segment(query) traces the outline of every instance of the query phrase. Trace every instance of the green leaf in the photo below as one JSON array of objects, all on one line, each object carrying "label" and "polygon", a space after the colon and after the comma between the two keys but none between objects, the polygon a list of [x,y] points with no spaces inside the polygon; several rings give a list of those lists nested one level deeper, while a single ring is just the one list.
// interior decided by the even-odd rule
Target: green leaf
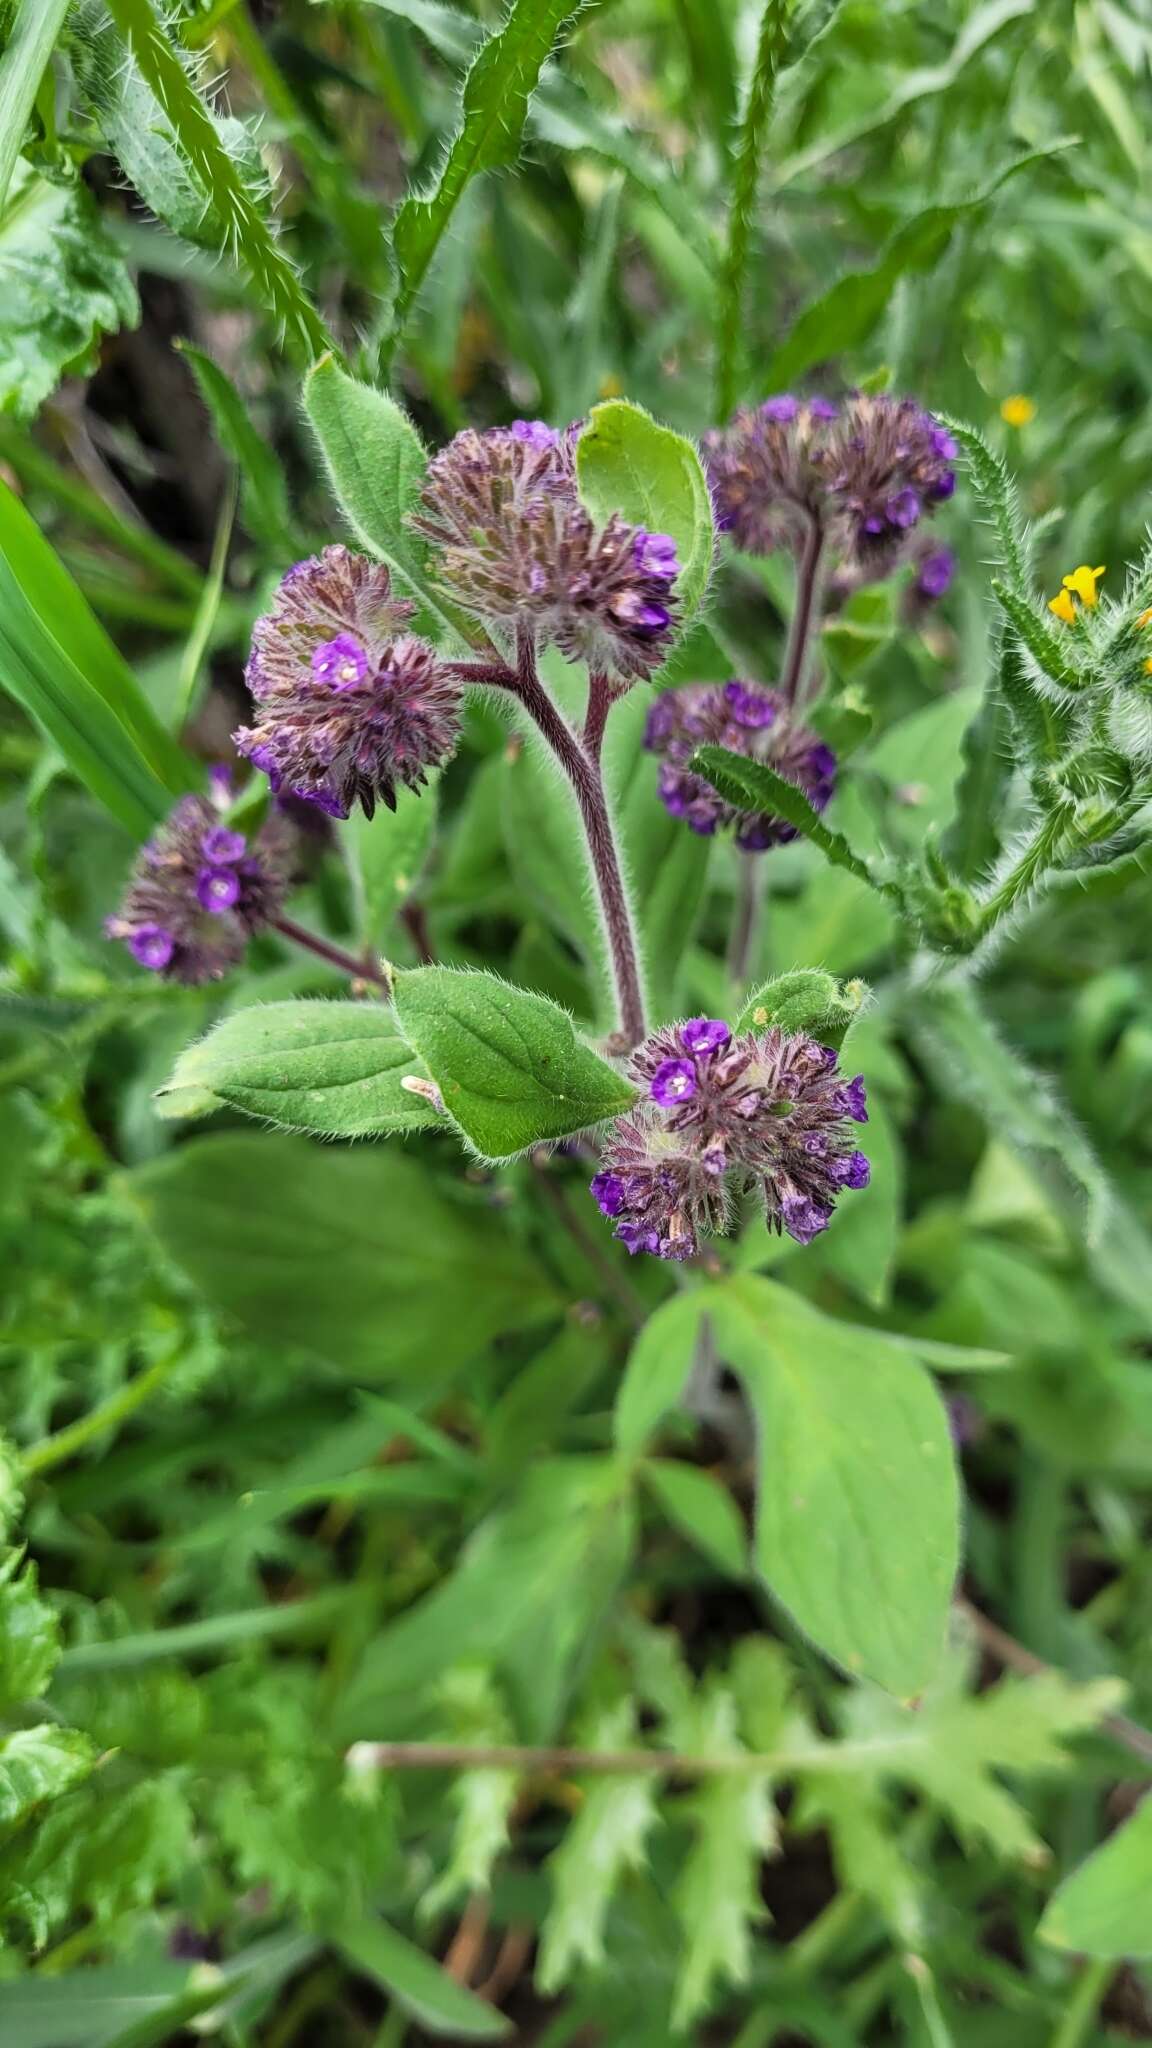
[{"label": "green leaf", "polygon": [[870,337],[888,309],[901,277],[930,272],[941,258],[956,227],[983,212],[1003,186],[1021,170],[1070,147],[1072,138],[1063,138],[1020,156],[1007,165],[983,189],[962,199],[931,205],[901,225],[873,267],[848,273],[804,309],[762,373],[761,388],[768,392],[788,389],[817,363],[848,353]]},{"label": "green leaf", "polygon": [[[673,2024],[677,2030],[687,2028],[709,2007],[718,1983],[745,1983],[751,1971],[753,1950],[752,1928],[765,1917],[760,1888],[762,1858],[775,1846],[775,1818],[769,1777],[757,1771],[736,1771],[705,1783],[688,1802],[695,1838],[682,1865],[674,1899],[682,1930],[683,1951],[675,1992]],[[694,1745],[703,1754],[741,1753],[736,1702],[726,1687],[713,1686],[706,1698]]]},{"label": "green leaf", "polygon": [[492,1159],[511,1158],[536,1143],[574,1134],[626,1111],[637,1096],[633,1086],[577,1038],[569,1016],[549,999],[505,984],[492,975],[429,966],[395,975],[394,1004],[401,1030],[439,1088],[448,1113],[480,1156]]},{"label": "green leaf", "polygon": [[851,1023],[857,1018],[868,998],[867,985],[857,980],[841,984],[831,975],[818,969],[802,969],[771,977],[752,992],[735,1024],[737,1034],[774,1027],[786,1033],[807,1032],[822,1042],[839,1047]]},{"label": "green leaf", "polygon": [[884,1105],[873,1090],[870,1100],[870,1116],[867,1134],[862,1134],[872,1173],[867,1188],[857,1191],[839,1207],[834,1226],[810,1248],[813,1273],[818,1269],[835,1275],[860,1299],[878,1308],[890,1299],[892,1277],[902,1226],[904,1169],[903,1151],[897,1131]]},{"label": "green leaf", "polygon": [[420,493],[427,462],[425,448],[407,415],[391,396],[348,377],[329,355],[314,366],[304,385],[304,409],[319,443],[332,490],[357,540],[375,556],[389,565],[400,591],[417,601],[416,626],[436,638],[459,637],[461,630],[445,600],[437,593],[427,573],[424,544],[407,523]]},{"label": "green leaf", "polygon": [[0,213],[0,411],[29,421],[66,375],[81,375],[94,368],[102,336],[137,324],[140,306],[131,276],[89,190],[81,183],[49,182],[21,160]]},{"label": "green leaf", "polygon": [[472,177],[515,160],[519,150],[530,97],[563,24],[583,11],[584,0],[514,0],[502,24],[482,46],[463,83],[460,125],[443,161],[434,188],[428,197],[408,196],[397,211],[392,231],[399,281],[393,313],[392,347],[400,337],[434,254]]},{"label": "green leaf", "polygon": [[536,1264],[518,1247],[500,1216],[443,1195],[420,1164],[391,1150],[336,1152],[296,1138],[260,1134],[201,1138],[134,1172],[129,1181],[166,1248],[214,1303],[266,1341],[317,1354],[367,1380],[446,1378],[500,1333],[541,1322],[561,1306]]},{"label": "green leaf", "polygon": [[159,1095],[165,1114],[201,1116],[224,1103],[287,1129],[339,1137],[381,1135],[444,1124],[432,1106],[401,1086],[404,1076],[419,1075],[421,1068],[384,1007],[372,1002],[301,1000],[245,1009],[226,1017],[204,1039],[186,1049]]},{"label": "green leaf", "polygon": [[0,58],[0,210],[4,207],[16,162],[25,138],[25,130],[42,80],[67,13],[69,0],[18,0],[14,20],[9,12],[6,43]]},{"label": "green leaf", "polygon": [[137,683],[56,554],[11,490],[0,480],[0,681],[51,739],[79,779],[138,837],[145,837],[170,810],[174,799],[195,785],[193,764],[159,723]]},{"label": "green leaf", "polygon": [[503,2015],[449,1975],[438,1963],[383,1921],[364,1919],[332,1927],[331,1939],[352,1966],[368,1975],[428,2033],[457,2040],[495,2040],[510,2033],[510,2023]]},{"label": "green leaf", "polygon": [[1152,1956],[1152,1802],[1145,1798],[1132,1816],[1060,1885],[1047,1907],[1038,1929],[1042,1939],[1057,1947],[1115,1961]]},{"label": "green leaf", "polygon": [[647,1461],[642,1475],[672,1524],[727,1577],[741,1581],[748,1573],[747,1541],[741,1517],[721,1479],[700,1467],[676,1461]]},{"label": "green leaf", "polygon": [[434,837],[438,810],[436,782],[418,792],[401,787],[396,790],[396,811],[380,808],[370,822],[358,808],[342,830],[358,902],[358,931],[364,947],[374,950],[382,946],[397,913],[414,890]]},{"label": "green leaf", "polygon": [[96,1762],[97,1749],[87,1736],[75,1730],[44,1724],[10,1733],[0,1741],[0,1825],[11,1826],[41,1802],[55,1798],[90,1774]]},{"label": "green leaf", "polygon": [[241,514],[246,530],[274,556],[288,562],[298,550],[285,479],[279,463],[267,440],[258,432],[237,389],[225,372],[207,354],[185,342],[180,349],[190,365],[221,446],[236,464],[240,476]]},{"label": "green leaf", "polygon": [[779,814],[816,845],[832,864],[847,871],[881,893],[891,896],[899,895],[894,885],[881,880],[850,846],[843,835],[827,827],[801,791],[765,764],[708,744],[696,751],[689,766],[704,777],[727,801],[740,808]]},{"label": "green leaf", "polygon": [[667,1413],[678,1404],[694,1360],[700,1326],[709,1302],[702,1289],[672,1295],[652,1315],[632,1346],[616,1400],[614,1438],[622,1454],[641,1451]]},{"label": "green leaf", "polygon": [[592,407],[589,423],[577,441],[577,471],[581,499],[598,524],[617,512],[633,523],[671,536],[676,543],[680,569],[675,589],[682,615],[681,628],[689,626],[703,599],[712,570],[715,548],[715,532],[710,493],[698,454],[689,439],[658,423],[640,407],[621,400],[611,400]]},{"label": "green leaf", "polygon": [[762,1278],[743,1276],[708,1291],[720,1357],[742,1376],[757,1419],[760,1445],[756,1541],[756,1563],[772,1591],[821,1649],[848,1670],[905,1697],[927,1685],[939,1663],[958,1557],[957,1483],[946,1415],[927,1374],[881,1336],[845,1329],[788,1291]]},{"label": "green leaf", "polygon": [[2,1569],[4,1575],[0,1583],[0,1706],[5,1712],[45,1693],[60,1653],[58,1618],[54,1610],[38,1596],[36,1568],[30,1564],[17,1577],[12,1574],[19,1557],[15,1555]]},{"label": "green leaf", "polygon": [[[546,1997],[555,1994],[581,1964],[595,1969],[605,1962],[604,1935],[614,1894],[627,1873],[645,1868],[647,1837],[659,1820],[655,1779],[651,1773],[586,1779],[580,1808],[547,1865],[553,1895],[542,1929],[536,1982]],[[634,1703],[625,1699],[599,1715],[582,1746],[609,1751],[636,1746],[637,1737]]]}]

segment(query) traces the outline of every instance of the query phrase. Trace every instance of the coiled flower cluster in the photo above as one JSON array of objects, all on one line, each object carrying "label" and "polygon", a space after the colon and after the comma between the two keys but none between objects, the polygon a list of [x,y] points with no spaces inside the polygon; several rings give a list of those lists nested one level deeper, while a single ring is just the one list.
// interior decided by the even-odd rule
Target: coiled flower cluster
[{"label": "coiled flower cluster", "polygon": [[775,1027],[735,1037],[721,1019],[697,1018],[653,1035],[633,1054],[628,1070],[647,1098],[611,1127],[590,1193],[628,1250],[678,1261],[696,1255],[702,1238],[724,1232],[736,1197],[759,1193],[769,1229],[805,1245],[828,1226],[840,1192],[869,1185],[869,1161],[856,1147],[852,1126],[868,1120],[863,1076],[844,1080],[836,1052],[801,1033],[785,1034]]},{"label": "coiled flower cluster", "polygon": [[432,570],[448,596],[465,612],[509,636],[526,629],[537,646],[556,645],[567,657],[619,679],[631,681],[651,675],[664,661],[677,624],[673,588],[679,568],[674,540],[633,525],[616,512],[598,527],[578,497],[574,457],[578,427],[561,434],[539,421],[519,421],[509,428],[461,432],[429,465],[420,507],[411,524],[435,548]]},{"label": "coiled flower cluster", "polygon": [[221,822],[219,811],[204,797],[190,795],[180,800],[166,822],[141,850],[119,910],[105,921],[106,934],[125,943],[137,963],[168,979],[191,985],[217,980],[242,959],[249,939],[277,915],[291,880],[296,835],[289,823],[275,812],[252,840]]},{"label": "coiled flower cluster", "polygon": [[334,818],[346,819],[358,803],[371,819],[378,800],[394,810],[398,783],[415,790],[453,752],[459,736],[461,688],[430,644],[403,631],[415,607],[392,595],[389,569],[336,544],[291,569],[282,581],[271,611],[256,623],[246,679],[257,706],[257,722],[234,733],[236,748],[268,776],[273,789],[307,800]]},{"label": "coiled flower cluster", "polygon": [[840,401],[779,394],[757,407],[740,409],[728,426],[705,436],[704,449],[718,523],[746,553],[765,554],[783,546],[798,551],[815,526],[843,559],[874,578],[888,574],[905,557],[908,535],[954,491],[956,444],[948,432],[912,398],[856,393]]},{"label": "coiled flower cluster", "polygon": [[738,679],[726,683],[689,685],[663,691],[649,709],[644,736],[644,747],[661,758],[657,792],[668,811],[700,835],[711,836],[724,827],[735,826],[736,843],[747,852],[761,851],[796,839],[796,829],[784,819],[769,813],[742,811],[731,805],[687,765],[698,746],[711,743],[771,766],[776,773],[802,790],[815,810],[823,811],[835,790],[836,755],[809,729],[793,720],[782,694]]}]

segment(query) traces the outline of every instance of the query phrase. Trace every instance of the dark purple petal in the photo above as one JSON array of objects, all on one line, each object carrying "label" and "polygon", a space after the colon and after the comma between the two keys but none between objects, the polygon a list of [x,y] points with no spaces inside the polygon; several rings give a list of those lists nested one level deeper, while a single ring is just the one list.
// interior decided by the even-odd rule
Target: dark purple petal
[{"label": "dark purple petal", "polygon": [[720,1050],[730,1043],[732,1034],[727,1024],[722,1019],[694,1018],[684,1023],[678,1030],[681,1042],[689,1054],[699,1056]]},{"label": "dark purple petal", "polygon": [[609,1171],[597,1173],[590,1183],[590,1191],[602,1214],[609,1217],[617,1216],[626,1204],[626,1186],[620,1176]]},{"label": "dark purple petal", "polygon": [[768,692],[734,679],[724,685],[724,700],[737,724],[752,729],[765,729],[775,722],[777,715],[777,702]]},{"label": "dark purple petal", "polygon": [[226,866],[242,859],[247,850],[247,841],[244,834],[230,830],[222,826],[214,826],[204,833],[199,845],[209,867]]},{"label": "dark purple petal", "polygon": [[780,1206],[781,1220],[785,1231],[799,1244],[806,1245],[827,1228],[832,1213],[801,1194],[789,1194],[784,1196]]},{"label": "dark purple petal", "polygon": [[796,417],[800,409],[800,401],[791,394],[779,394],[763,402],[760,409],[763,416],[774,424],[789,425]]},{"label": "dark purple petal", "polygon": [[869,1121],[866,1100],[866,1089],[863,1075],[857,1075],[837,1091],[837,1107],[840,1114],[847,1116],[859,1123],[865,1123]]},{"label": "dark purple petal", "polygon": [[311,658],[311,670],[316,679],[339,691],[359,688],[367,678],[372,663],[364,647],[349,633],[341,633],[314,648]]},{"label": "dark purple petal", "polygon": [[644,574],[670,582],[674,580],[679,571],[676,542],[671,536],[659,533],[651,533],[642,528],[637,530],[634,545],[636,566]]},{"label": "dark purple petal", "polygon": [[921,514],[921,501],[917,492],[910,487],[907,487],[888,500],[885,506],[885,516],[891,525],[901,530],[907,530],[917,523]]},{"label": "dark purple petal", "polygon": [[175,948],[175,940],[171,933],[154,923],[147,923],[139,926],[127,939],[128,949],[139,964],[154,971],[162,971],[171,961]]},{"label": "dark purple petal", "polygon": [[221,914],[232,909],[240,898],[242,886],[240,877],[233,867],[205,867],[200,870],[196,878],[195,893],[198,901],[205,910],[215,914]]},{"label": "dark purple petal", "polygon": [[652,1099],[664,1107],[671,1107],[691,1099],[697,1093],[698,1079],[694,1062],[686,1059],[670,1058],[663,1061],[652,1076],[649,1091]]}]

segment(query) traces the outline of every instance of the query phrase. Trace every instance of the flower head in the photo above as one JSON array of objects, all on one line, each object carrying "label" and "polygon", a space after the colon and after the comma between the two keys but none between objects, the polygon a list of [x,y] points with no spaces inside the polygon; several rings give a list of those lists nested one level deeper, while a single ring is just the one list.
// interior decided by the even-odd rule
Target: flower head
[{"label": "flower head", "polygon": [[912,399],[855,392],[838,405],[824,398],[800,400],[787,393],[738,412],[728,427],[705,437],[705,453],[719,523],[746,552],[762,554],[784,544],[796,549],[815,522],[844,557],[872,576],[888,574],[902,555],[906,536],[954,490],[956,446],[950,434]]},{"label": "flower head", "polygon": [[412,524],[435,548],[435,570],[446,591],[460,607],[498,630],[529,629],[540,644],[555,644],[567,655],[622,679],[649,676],[665,659],[677,620],[673,590],[679,566],[673,538],[635,526],[615,513],[599,528],[579,500],[574,461],[576,428],[561,434],[539,422],[518,422],[513,427],[461,433],[430,463],[420,508]]},{"label": "flower head", "polygon": [[1018,429],[1028,425],[1035,417],[1037,408],[1033,399],[1021,394],[1007,396],[1000,404],[1000,413],[1003,420],[1010,426]]},{"label": "flower head", "polygon": [[461,691],[429,644],[403,631],[414,606],[393,596],[388,568],[333,545],[314,558],[296,565],[282,581],[271,611],[257,622],[246,677],[257,707],[256,722],[233,735],[238,749],[269,777],[273,789],[305,799],[333,817],[346,818],[358,802],[370,818],[378,799],[394,809],[397,783],[416,789],[454,749],[459,733]]},{"label": "flower head", "polygon": [[661,757],[658,792],[667,810],[701,835],[710,836],[725,826],[734,825],[737,842],[745,851],[761,851],[797,838],[796,829],[782,818],[769,813],[736,810],[687,765],[701,744],[715,744],[765,763],[802,790],[816,810],[824,810],[835,788],[836,756],[812,731],[793,722],[779,693],[735,679],[724,684],[687,685],[661,692],[649,711],[644,738],[645,748]]},{"label": "flower head", "polygon": [[169,979],[195,984],[218,979],[243,958],[248,939],[275,918],[290,882],[296,834],[286,820],[275,812],[252,840],[219,824],[218,814],[206,799],[191,795],[180,800],[166,822],[140,852],[120,909],[106,921],[107,935],[123,941],[139,964]]},{"label": "flower head", "polygon": [[1093,609],[1098,603],[1098,583],[1106,572],[1103,565],[1093,568],[1087,565],[1081,565],[1062,578],[1062,588],[1048,603],[1048,609],[1063,622],[1070,625],[1075,624],[1079,616],[1076,600],[1087,609]]},{"label": "flower head", "polygon": [[734,1037],[722,1020],[700,1018],[655,1034],[634,1053],[628,1069],[646,1098],[611,1127],[604,1148],[604,1166],[590,1184],[593,1197],[628,1249],[677,1260],[696,1255],[701,1238],[724,1230],[733,1199],[755,1192],[763,1200],[768,1227],[803,1244],[827,1227],[840,1192],[868,1185],[869,1161],[856,1147],[852,1123],[867,1120],[863,1078],[843,1079],[834,1053],[802,1034],[785,1034],[776,1029]]}]

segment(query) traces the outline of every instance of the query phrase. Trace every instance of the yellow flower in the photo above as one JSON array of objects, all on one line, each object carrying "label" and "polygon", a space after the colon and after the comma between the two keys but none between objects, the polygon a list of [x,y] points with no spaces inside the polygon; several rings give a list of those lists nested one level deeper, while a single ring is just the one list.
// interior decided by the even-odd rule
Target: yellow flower
[{"label": "yellow flower", "polygon": [[1146,674],[1152,674],[1152,656],[1144,660],[1143,669]]},{"label": "yellow flower", "polygon": [[1062,589],[1053,599],[1049,600],[1048,609],[1064,622],[1070,625],[1075,623],[1077,615],[1075,606],[1071,597],[1067,590]]},{"label": "yellow flower", "polygon": [[1094,569],[1082,564],[1062,579],[1064,590],[1073,592],[1088,609],[1094,607],[1098,601],[1097,584],[1106,571],[1103,566]]},{"label": "yellow flower", "polygon": [[1135,621],[1135,625],[1136,629],[1146,629],[1152,622],[1152,607],[1149,607],[1140,614]]},{"label": "yellow flower", "polygon": [[1037,407],[1028,396],[1016,394],[1003,399],[1000,408],[1001,417],[1010,427],[1021,428],[1029,424],[1035,418]]}]

